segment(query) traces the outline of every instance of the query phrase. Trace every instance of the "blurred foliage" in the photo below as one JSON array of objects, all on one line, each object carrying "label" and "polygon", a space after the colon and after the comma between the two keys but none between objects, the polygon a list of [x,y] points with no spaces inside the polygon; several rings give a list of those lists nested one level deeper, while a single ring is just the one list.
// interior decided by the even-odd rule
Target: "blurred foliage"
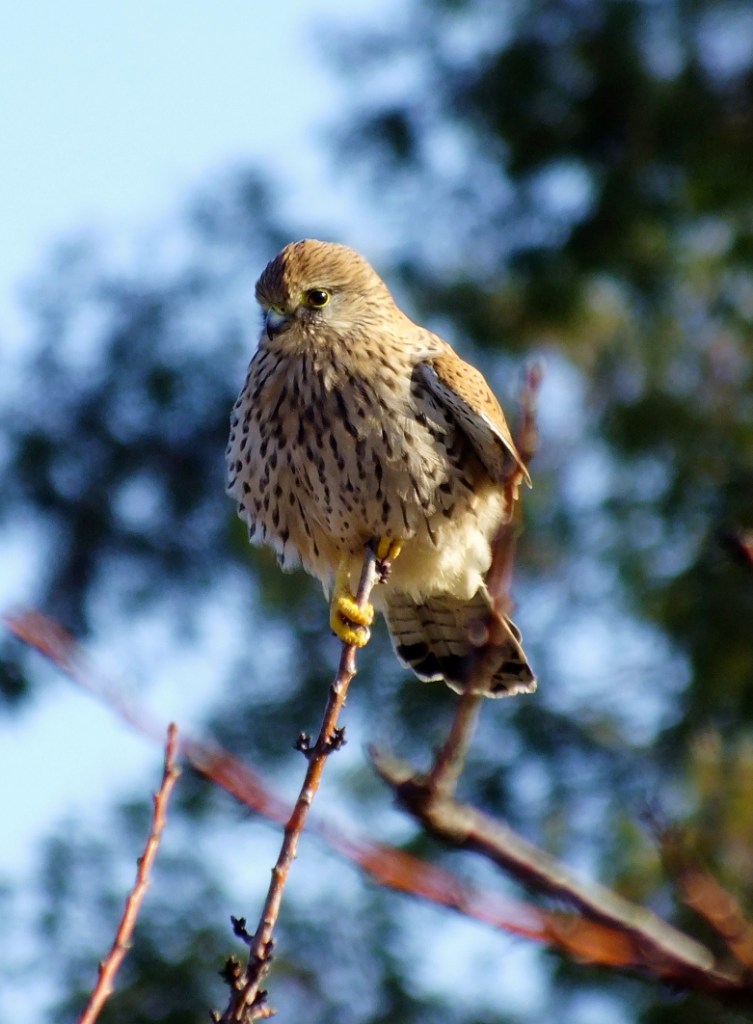
[{"label": "blurred foliage", "polygon": [[[534,352],[550,365],[542,398],[543,445],[526,505],[517,584],[521,617],[542,684],[537,696],[485,709],[462,792],[554,850],[692,929],[691,914],[674,909],[672,890],[640,815],[647,809],[684,827],[700,860],[753,908],[753,844],[748,809],[753,755],[753,578],[718,541],[725,532],[753,527],[753,17],[748,4],[707,0],[413,0],[390,28],[340,35],[336,47],[353,105],[340,122],[340,162],[355,172],[359,160],[371,175],[381,218],[400,225],[393,267],[417,314],[476,352],[512,409],[511,359]],[[322,226],[285,230],[274,220],[275,199],[254,173],[238,173],[206,190],[162,249],[150,245],[123,268],[100,243],[62,247],[28,292],[35,338],[14,402],[1,416],[6,443],[2,522],[31,522],[45,552],[37,602],[78,631],[126,630],[129,614],[147,609],[186,628],[224,588],[239,594],[237,647],[219,669],[228,677],[210,726],[221,741],[276,773],[300,766],[290,744],[300,728],[314,729],[335,656],[320,592],[301,576],[283,576],[265,552],[251,551],[222,491],[226,421],[252,342],[254,276],[280,244]],[[415,935],[415,905],[330,868],[317,875],[302,855],[285,909],[271,1001],[310,1021],[521,1021],[489,992],[508,950],[505,937],[487,936],[493,972],[456,948],[455,961],[468,965],[462,994],[449,997],[432,958],[436,934]],[[187,845],[184,861],[166,864],[110,1015],[113,1020],[197,1020],[216,999],[203,987],[230,940],[212,908],[219,866]],[[118,833],[90,847],[57,837],[46,853],[47,919],[38,941],[55,956],[61,1007],[72,1011],[90,983],[84,967],[102,955],[111,924],[91,931],[70,913],[103,920],[116,887],[110,861]],[[349,737],[389,745],[424,765],[448,719],[454,695],[405,680],[377,629],[348,708]],[[539,961],[537,1019],[578,1020],[597,997],[607,1020],[733,1022],[739,1016],[712,1004],[544,956]],[[326,799],[376,835],[389,819],[384,796],[361,757],[349,751],[329,765]],[[189,777],[176,816],[206,837],[227,826],[227,801]],[[34,671],[15,648],[5,650],[5,700],[18,701],[35,681]],[[484,880],[484,867],[431,847],[431,855]],[[231,890],[231,910],[251,916]]]},{"label": "blurred foliage", "polygon": [[[123,563],[115,594],[124,605],[166,596],[167,589],[202,589],[216,570],[215,552],[228,550],[221,453],[226,440],[226,408],[233,395],[231,374],[246,341],[250,296],[244,312],[230,298],[240,284],[246,292],[253,283],[247,262],[279,244],[279,236],[265,223],[266,193],[251,175],[228,186],[229,196],[198,199],[187,225],[193,245],[202,248],[177,265],[167,254],[151,253],[147,265],[134,255],[132,269],[110,266],[99,246],[88,240],[61,246],[36,282],[27,289],[28,305],[36,330],[32,356],[19,383],[17,404],[3,416],[11,453],[7,467],[10,486],[3,498],[5,507],[31,509],[52,539],[43,585],[46,607],[72,629],[92,626],[92,604]],[[239,230],[242,222],[254,223],[253,243]]]},{"label": "blurred foliage", "polygon": [[[537,551],[547,552],[542,572],[565,571],[565,587],[572,586],[572,567],[584,553],[618,574],[612,588],[638,616],[655,625],[684,663],[688,680],[668,727],[657,736],[654,754],[667,768],[690,763],[693,735],[713,724],[726,739],[746,742],[753,719],[753,589],[749,576],[719,544],[724,531],[748,528],[753,518],[753,294],[750,260],[753,240],[753,130],[753,15],[746,4],[702,2],[553,2],[495,5],[484,2],[414,3],[404,25],[370,40],[368,48],[343,44],[340,59],[365,82],[383,80],[385,60],[409,65],[417,85],[385,109],[376,90],[341,139],[367,161],[384,203],[399,172],[398,207],[410,200],[419,230],[402,266],[426,313],[451,321],[457,333],[483,347],[521,346],[564,359],[580,369],[586,397],[585,435],[566,453],[547,437],[542,457],[566,491],[545,490],[546,509],[534,495],[528,500],[529,530],[523,541],[527,572],[536,569]],[[608,464],[591,464],[576,487],[570,475],[580,456],[594,456],[594,439],[607,449]],[[391,128],[382,131],[386,109]]]}]

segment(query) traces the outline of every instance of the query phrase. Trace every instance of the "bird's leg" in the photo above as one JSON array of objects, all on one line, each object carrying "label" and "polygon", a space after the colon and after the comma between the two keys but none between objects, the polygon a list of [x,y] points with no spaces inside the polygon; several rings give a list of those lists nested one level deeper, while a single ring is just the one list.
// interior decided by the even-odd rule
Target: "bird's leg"
[{"label": "bird's leg", "polygon": [[375,542],[375,551],[378,567],[380,582],[384,583],[389,577],[391,570],[391,564],[399,555],[402,549],[402,541],[384,537]]},{"label": "bird's leg", "polygon": [[364,647],[370,637],[369,627],[374,619],[374,608],[370,603],[361,608],[354,599],[350,587],[350,571],[349,558],[346,556],[341,559],[337,569],[333,591],[330,603],[330,627],[342,642],[359,647]]}]

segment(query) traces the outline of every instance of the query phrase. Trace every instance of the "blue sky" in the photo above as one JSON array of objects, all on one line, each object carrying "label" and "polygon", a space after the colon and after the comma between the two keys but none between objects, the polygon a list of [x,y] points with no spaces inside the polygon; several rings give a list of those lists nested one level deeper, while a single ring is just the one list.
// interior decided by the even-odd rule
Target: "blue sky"
[{"label": "blue sky", "polygon": [[366,0],[278,0],[274,3],[227,0],[215,5],[196,1],[134,0],[104,4],[86,0],[72,0],[65,4],[43,1],[6,6],[0,25],[0,135],[3,153],[0,198],[0,329],[7,338],[18,284],[34,270],[46,248],[61,236],[85,227],[130,233],[166,215],[206,174],[230,164],[257,160],[284,186],[293,206],[318,200],[326,190],[326,166],[320,141],[345,93],[336,77],[326,72],[321,43],[342,24],[351,24],[375,8]]},{"label": "blue sky", "polygon": [[[328,188],[326,147],[322,144],[345,90],[323,64],[321,39],[375,10],[366,0],[278,0],[274,3],[141,0],[103,4],[86,0],[7,5],[0,23],[0,135],[3,153],[0,198],[0,359],[6,387],[24,343],[18,294],[56,241],[86,229],[129,240],[171,216],[206,177],[232,164],[258,163],[283,187],[288,210],[323,209],[347,231],[347,211],[338,205],[340,193]],[[50,685],[18,716],[0,722],[0,800],[6,825],[0,851],[0,874],[24,862],[33,840],[62,816],[106,803],[111,787],[130,787],[159,761],[156,751],[51,672]],[[0,577],[0,612],[23,601],[42,553],[33,549],[35,535],[21,526],[3,553]],[[181,694],[179,669],[166,663],[150,696],[164,716],[189,720],[211,694]],[[103,670],[116,665],[132,683],[163,649],[158,630],[143,630],[141,652],[102,650]],[[42,765],[41,774],[28,773],[28,764]]]}]

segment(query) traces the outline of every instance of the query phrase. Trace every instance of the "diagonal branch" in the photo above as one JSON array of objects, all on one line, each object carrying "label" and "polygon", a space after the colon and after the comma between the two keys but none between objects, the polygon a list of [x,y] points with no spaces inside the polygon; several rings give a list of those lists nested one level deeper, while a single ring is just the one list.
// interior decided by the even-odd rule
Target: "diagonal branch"
[{"label": "diagonal branch", "polygon": [[[447,737],[437,752],[428,776],[428,785],[432,790],[441,791],[450,796],[454,792],[465,764],[466,757],[474,731],[484,697],[468,688],[459,697]],[[475,672],[469,675],[470,684],[474,682]]]},{"label": "diagonal branch", "polygon": [[[248,943],[249,951],[246,967],[242,969],[236,960],[229,961],[224,974],[231,988],[230,1000],[223,1014],[214,1016],[218,1024],[241,1022],[245,1024],[271,1016],[275,1012],[267,1003],[267,992],[260,987],[270,969],[274,943],[273,936],[287,879],[310,808],[319,786],[326,761],[330,753],[344,743],[344,730],[337,726],[339,715],[345,703],[350,683],[356,673],[356,646],[344,645],[337,674],[331,686],[319,734],[313,746],[309,746],[308,737],[300,736],[298,746],[307,756],[308,766],[299,795],[284,831],[284,836],[257,929],[253,937],[247,932],[243,921],[234,921],[235,932]],[[355,601],[362,609],[367,603],[372,589],[379,577],[375,552],[367,547]]]},{"label": "diagonal branch", "polygon": [[137,880],[127,899],[125,909],[119,925],[113,945],[105,960],[101,963],[98,980],[78,1024],[92,1024],[98,1017],[106,1001],[113,992],[115,977],[128,951],[138,915],[149,883],[149,878],[166,820],[166,807],[181,770],[176,766],[177,736],[177,727],[172,723],[168,729],[163,776],[159,791],[153,798],[154,802],[152,825],[144,852],[138,863]]},{"label": "diagonal branch", "polygon": [[723,941],[728,951],[745,970],[749,982],[753,982],[753,924],[746,917],[738,900],[715,879],[708,870],[698,863],[696,857],[691,854],[686,833],[681,828],[663,826],[655,829],[663,864],[669,876],[673,878],[683,902],[707,922]]},{"label": "diagonal branch", "polygon": [[615,929],[630,940],[633,950],[632,965],[647,968],[656,975],[702,991],[721,993],[739,993],[743,988],[739,975],[727,973],[716,966],[713,955],[702,945],[668,924],[646,909],[631,903],[612,891],[595,883],[584,883],[559,862],[518,835],[503,822],[493,819],[471,806],[459,802],[446,793],[432,788],[405,763],[372,751],[376,769],[393,790],[399,803],[433,835],[457,847],[474,851],[484,856],[539,892],[566,900],[591,920]]}]

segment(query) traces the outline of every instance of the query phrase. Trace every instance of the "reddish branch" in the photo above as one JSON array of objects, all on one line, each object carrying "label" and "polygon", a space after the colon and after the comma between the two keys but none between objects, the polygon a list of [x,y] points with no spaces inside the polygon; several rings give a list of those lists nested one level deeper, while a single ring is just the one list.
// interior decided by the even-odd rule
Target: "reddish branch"
[{"label": "reddish branch", "polygon": [[666,873],[674,881],[682,901],[706,921],[721,938],[730,954],[745,970],[749,980],[753,985],[753,925],[746,917],[737,899],[729,892],[705,869],[701,866],[693,853],[687,836],[675,827],[658,827],[655,831]]},{"label": "reddish branch", "polygon": [[[468,885],[452,873],[398,849],[345,835],[343,831],[319,820],[310,821],[307,826],[368,873],[379,884],[428,900],[508,932],[547,943],[574,958],[622,969],[636,969],[686,988],[725,997],[725,1001],[750,1000],[753,995],[749,944],[753,930],[732,897],[708,876],[686,864],[679,875],[680,889],[685,901],[705,917],[748,971],[719,971],[709,951],[640,907],[630,904],[605,888],[579,881],[566,867],[514,834],[508,827],[454,801],[448,791],[434,791],[427,802],[426,782],[395,762],[380,757],[380,771],[409,803],[411,799],[426,827],[449,842],[463,845],[492,859],[538,891],[567,901],[582,913],[551,911],[528,902],[509,900],[497,893]],[[59,625],[36,612],[27,612],[5,620],[16,635],[46,655],[128,722],[150,736],[155,734],[155,724],[128,704],[87,666],[79,645]],[[180,750],[196,769],[251,809],[281,824],[290,819],[289,806],[275,795],[258,773],[229,753],[197,741],[184,738]],[[257,1019],[269,1010],[257,1005]]]},{"label": "reddish branch", "polygon": [[[577,957],[615,966],[646,969],[658,976],[697,990],[735,996],[750,993],[750,980],[739,972],[719,970],[710,951],[643,908],[630,903],[605,887],[579,881],[566,867],[513,832],[507,825],[453,799],[482,700],[466,691],[458,703],[448,736],[425,777],[401,762],[371,750],[377,770],[394,791],[399,803],[421,823],[425,830],[448,843],[480,853],[539,892],[566,900],[584,915],[549,913],[540,909],[538,921],[546,940]],[[494,646],[504,640],[504,616],[510,612],[510,592],[519,524],[516,519],[502,527],[494,541],[492,565],[486,581],[493,604],[476,648],[468,688],[485,675],[488,656],[494,657]],[[749,967],[753,931],[730,896],[721,892],[712,879],[698,872],[685,874],[684,896],[717,930],[739,961]],[[527,467],[538,448],[537,401],[543,372],[537,365],[529,370],[520,398],[521,421],[515,442],[523,462]],[[740,545],[749,557],[753,545]]]},{"label": "reddish branch", "polygon": [[111,683],[89,664],[82,646],[61,624],[35,609],[4,615],[3,622],[16,637],[49,659],[83,689],[99,699],[125,722],[143,735],[161,743],[165,731],[164,724],[146,715],[143,710],[125,695],[124,689]]},{"label": "reddish branch", "polygon": [[[564,900],[581,911],[587,919],[580,923],[583,940],[593,947],[588,959],[631,968],[639,967],[689,988],[717,994],[751,992],[747,982],[738,972],[729,973],[716,967],[712,953],[702,945],[660,919],[650,911],[628,901],[597,883],[581,881],[564,865],[517,834],[505,824],[433,788],[407,764],[377,753],[374,763],[380,775],[392,788],[399,802],[429,833],[457,847],[480,853],[538,892]],[[562,932],[557,934],[557,916],[551,915],[549,939],[567,949],[569,931],[579,927],[578,919],[569,914],[561,917]],[[622,945],[618,956],[615,949],[603,960],[592,937],[597,933],[602,936],[611,935],[613,945],[621,939]],[[601,930],[589,930],[590,923],[596,923]]]},{"label": "reddish branch", "polygon": [[127,899],[124,911],[112,947],[106,958],[100,965],[98,980],[80,1020],[80,1024],[92,1024],[98,1017],[106,1001],[113,992],[115,977],[130,947],[133,932],[150,879],[150,874],[157,852],[166,821],[166,807],[181,770],[176,766],[177,727],[172,723],[168,728],[163,777],[159,790],[153,798],[153,813],[151,829],[143,854],[139,859],[136,882]]},{"label": "reddish branch", "polygon": [[738,901],[713,878],[708,872],[697,867],[689,866],[679,876],[680,891],[683,901],[707,921],[722,939],[730,952],[748,973],[748,981],[753,974],[753,924],[745,918]]}]

